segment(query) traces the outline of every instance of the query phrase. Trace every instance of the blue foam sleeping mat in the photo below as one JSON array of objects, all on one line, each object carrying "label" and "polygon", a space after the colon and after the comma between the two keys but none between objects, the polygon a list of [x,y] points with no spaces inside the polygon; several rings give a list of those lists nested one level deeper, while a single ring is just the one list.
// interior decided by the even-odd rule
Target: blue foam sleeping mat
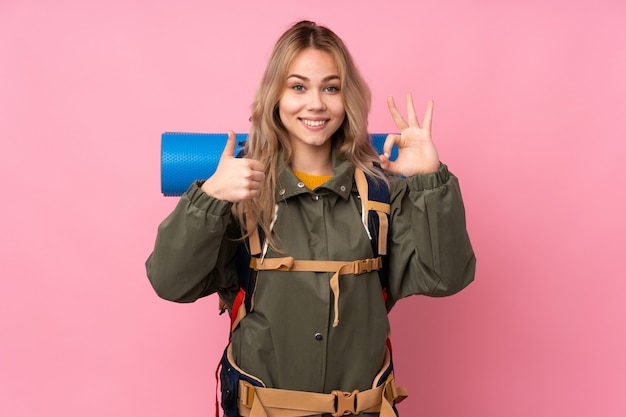
[{"label": "blue foam sleeping mat", "polygon": [[[228,137],[226,133],[197,133],[167,132],[162,134],[161,141],[161,191],[164,196],[180,196],[185,192],[193,181],[210,177],[215,172]],[[381,153],[387,134],[371,134],[374,147]],[[239,152],[248,135],[237,132],[237,146],[235,150],[235,155]],[[395,159],[397,151],[395,146],[390,159]]]}]

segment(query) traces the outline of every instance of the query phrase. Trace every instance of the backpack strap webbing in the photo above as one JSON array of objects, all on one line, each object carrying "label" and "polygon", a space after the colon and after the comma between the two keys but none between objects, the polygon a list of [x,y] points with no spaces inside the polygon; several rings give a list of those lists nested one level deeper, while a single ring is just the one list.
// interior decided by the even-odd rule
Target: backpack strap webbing
[{"label": "backpack strap webbing", "polygon": [[256,271],[267,270],[289,271],[300,272],[334,272],[329,282],[334,298],[334,316],[333,327],[337,327],[339,323],[339,310],[338,305],[340,291],[339,284],[339,276],[346,274],[358,275],[364,273],[379,270],[382,266],[382,257],[368,259],[351,261],[325,261],[303,260],[296,260],[292,257],[276,258],[269,258],[262,260],[253,256],[250,260],[250,267]]},{"label": "backpack strap webbing", "polygon": [[[383,182],[378,183],[368,180],[363,170],[357,167],[354,174],[355,181],[362,205],[362,213],[363,223],[373,243],[377,243],[377,246],[373,246],[374,253],[377,255],[387,255],[388,214],[390,214],[389,191]],[[377,228],[372,227],[377,225]]]},{"label": "backpack strap webbing", "polygon": [[397,417],[393,407],[408,396],[406,388],[396,385],[391,358],[391,352],[387,349],[383,366],[375,378],[371,389],[362,391],[356,390],[349,392],[334,390],[329,393],[320,393],[270,388],[256,385],[244,380],[238,381],[238,410],[241,415],[247,417],[298,417],[315,414],[325,413],[335,417],[365,413],[379,413],[381,417]]}]

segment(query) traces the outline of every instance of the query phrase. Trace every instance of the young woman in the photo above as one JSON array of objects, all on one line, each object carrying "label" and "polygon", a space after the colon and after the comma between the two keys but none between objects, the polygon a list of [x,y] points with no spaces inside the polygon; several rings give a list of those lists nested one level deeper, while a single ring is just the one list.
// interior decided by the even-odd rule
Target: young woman
[{"label": "young woman", "polygon": [[[421,125],[409,94],[406,98],[407,116],[406,120],[389,98],[389,111],[400,133],[387,136],[383,155],[376,154],[366,129],[371,95],[343,42],[329,29],[304,20],[289,28],[276,43],[252,107],[251,130],[242,157],[234,157],[235,135],[231,132],[216,172],[207,180],[193,183],[170,215],[160,224],[153,253],[146,262],[148,276],[159,297],[178,302],[191,302],[217,291],[232,317],[232,332],[222,369],[222,405],[228,416],[289,416],[357,414],[395,416],[394,404],[406,395],[394,384],[388,348],[389,324],[387,314],[397,300],[415,294],[446,296],[461,290],[473,280],[476,260],[466,231],[464,208],[457,180],[441,162],[431,137],[433,102],[429,102]],[[393,162],[388,158],[395,144],[399,155]],[[378,194],[379,203],[369,203]]]}]

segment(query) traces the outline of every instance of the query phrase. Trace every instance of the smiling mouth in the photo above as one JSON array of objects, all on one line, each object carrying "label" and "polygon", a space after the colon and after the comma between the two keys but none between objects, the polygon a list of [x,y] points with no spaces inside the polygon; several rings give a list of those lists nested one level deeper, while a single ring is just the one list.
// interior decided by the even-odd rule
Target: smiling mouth
[{"label": "smiling mouth", "polygon": [[304,124],[311,127],[318,127],[322,126],[327,123],[327,120],[313,120],[301,119],[303,123]]}]

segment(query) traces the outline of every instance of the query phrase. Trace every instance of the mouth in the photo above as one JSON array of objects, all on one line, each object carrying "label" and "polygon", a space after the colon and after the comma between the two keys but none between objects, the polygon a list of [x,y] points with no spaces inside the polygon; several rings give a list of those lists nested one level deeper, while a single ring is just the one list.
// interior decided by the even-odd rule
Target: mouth
[{"label": "mouth", "polygon": [[305,119],[301,119],[302,123],[307,126],[316,128],[324,126],[328,121],[327,119],[323,120],[315,120]]}]

